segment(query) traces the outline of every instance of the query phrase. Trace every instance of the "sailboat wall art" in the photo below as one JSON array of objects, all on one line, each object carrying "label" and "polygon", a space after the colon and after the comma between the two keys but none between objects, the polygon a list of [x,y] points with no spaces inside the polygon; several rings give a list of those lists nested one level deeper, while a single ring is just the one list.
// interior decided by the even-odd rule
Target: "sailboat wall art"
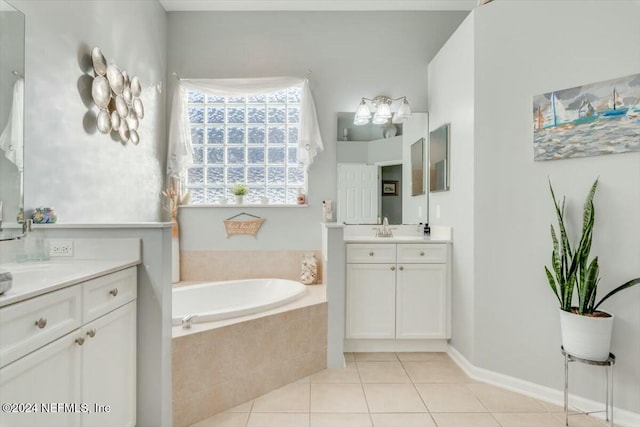
[{"label": "sailboat wall art", "polygon": [[640,150],[640,74],[627,76],[605,81],[542,94],[533,97],[534,157],[535,161],[564,159],[620,153]]}]

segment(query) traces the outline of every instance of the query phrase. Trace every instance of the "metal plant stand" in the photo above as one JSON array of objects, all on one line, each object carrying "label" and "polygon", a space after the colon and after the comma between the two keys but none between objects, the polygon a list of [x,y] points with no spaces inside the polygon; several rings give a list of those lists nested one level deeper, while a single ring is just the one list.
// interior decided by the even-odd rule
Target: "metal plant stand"
[{"label": "metal plant stand", "polygon": [[598,361],[577,357],[565,351],[563,347],[561,347],[561,352],[565,359],[564,367],[565,371],[564,396],[565,426],[568,426],[568,419],[569,415],[568,402],[569,376],[569,362],[578,362],[590,365],[609,367],[606,371],[606,402],[605,415],[610,427],[614,427],[613,414],[613,370],[615,362],[615,355],[610,352],[608,359],[604,361]]}]

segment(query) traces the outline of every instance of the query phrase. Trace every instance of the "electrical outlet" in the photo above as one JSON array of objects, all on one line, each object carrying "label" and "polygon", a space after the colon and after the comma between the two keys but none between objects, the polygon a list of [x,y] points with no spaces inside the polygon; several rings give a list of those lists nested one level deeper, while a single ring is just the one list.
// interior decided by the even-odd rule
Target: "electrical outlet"
[{"label": "electrical outlet", "polygon": [[48,253],[50,257],[73,257],[73,240],[51,239],[47,242],[49,243],[49,248]]}]

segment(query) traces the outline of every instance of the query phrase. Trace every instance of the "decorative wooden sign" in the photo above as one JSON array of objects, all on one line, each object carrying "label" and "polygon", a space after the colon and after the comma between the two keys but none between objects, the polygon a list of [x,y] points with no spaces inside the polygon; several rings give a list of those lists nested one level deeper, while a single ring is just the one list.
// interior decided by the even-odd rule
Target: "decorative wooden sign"
[{"label": "decorative wooden sign", "polygon": [[[223,221],[226,233],[228,238],[233,235],[251,235],[255,238],[257,233],[265,220],[266,219],[246,213],[241,213],[231,217]],[[243,215],[255,218],[251,220],[233,220],[236,218]]]}]

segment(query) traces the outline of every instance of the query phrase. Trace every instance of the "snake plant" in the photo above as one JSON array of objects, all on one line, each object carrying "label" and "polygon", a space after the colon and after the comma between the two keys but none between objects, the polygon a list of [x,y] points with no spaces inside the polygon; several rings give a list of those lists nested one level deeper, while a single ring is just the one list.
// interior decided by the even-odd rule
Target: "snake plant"
[{"label": "snake plant", "polygon": [[[553,244],[552,261],[552,271],[545,265],[545,271],[549,284],[560,304],[560,308],[565,311],[572,311],[582,315],[592,315],[605,300],[624,289],[640,283],[640,277],[630,280],[617,287],[607,294],[596,303],[597,288],[600,281],[598,259],[597,255],[589,262],[595,215],[595,210],[593,201],[598,184],[598,179],[592,185],[585,202],[583,210],[583,222],[580,240],[573,249],[568,236],[564,214],[565,198],[562,199],[562,204],[558,203],[550,180],[549,187],[555,208],[558,225],[558,231],[551,224],[551,236]],[[572,308],[573,292],[577,292],[578,307]]]}]

